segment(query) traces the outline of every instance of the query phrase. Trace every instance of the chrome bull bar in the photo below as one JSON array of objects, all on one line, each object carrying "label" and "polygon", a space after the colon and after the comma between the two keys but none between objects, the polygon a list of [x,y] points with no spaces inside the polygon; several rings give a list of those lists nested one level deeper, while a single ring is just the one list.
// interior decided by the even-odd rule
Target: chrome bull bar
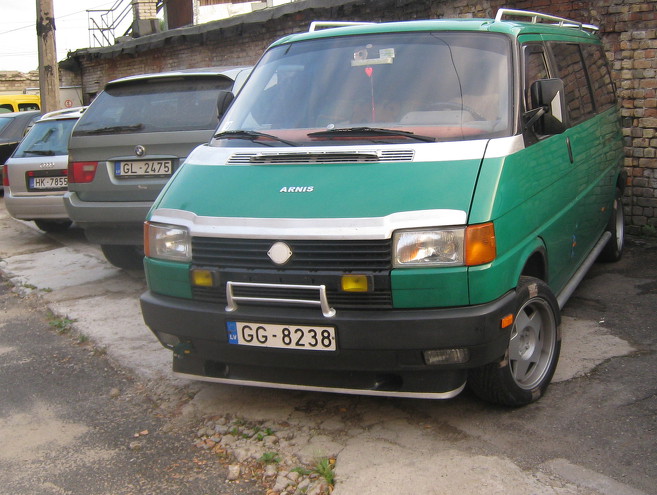
[{"label": "chrome bull bar", "polygon": [[[279,304],[291,304],[319,306],[324,317],[329,318],[335,316],[336,312],[329,304],[325,285],[303,285],[281,284],[273,284],[241,282],[228,281],[226,284],[227,312],[233,312],[238,310],[238,302],[255,302]],[[319,300],[309,299],[277,298],[239,296],[235,295],[233,289],[236,287],[251,287],[280,289],[303,290],[318,290]]]}]

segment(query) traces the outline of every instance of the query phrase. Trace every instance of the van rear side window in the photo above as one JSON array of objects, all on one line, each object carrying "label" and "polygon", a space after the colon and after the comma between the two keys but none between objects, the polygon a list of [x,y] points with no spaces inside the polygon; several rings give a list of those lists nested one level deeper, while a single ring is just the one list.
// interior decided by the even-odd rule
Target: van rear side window
[{"label": "van rear side window", "polygon": [[19,103],[18,107],[19,111],[28,111],[39,110],[39,105],[38,105],[34,103]]},{"label": "van rear side window", "polygon": [[558,73],[558,77],[564,81],[566,102],[571,125],[577,124],[591,117],[594,113],[594,109],[593,102],[589,88],[589,83],[578,44],[562,43],[553,43],[551,46],[556,62]]},{"label": "van rear side window", "polygon": [[602,46],[598,45],[583,44],[582,49],[585,62],[588,70],[593,91],[595,107],[598,112],[608,109],[616,103],[615,89]]}]

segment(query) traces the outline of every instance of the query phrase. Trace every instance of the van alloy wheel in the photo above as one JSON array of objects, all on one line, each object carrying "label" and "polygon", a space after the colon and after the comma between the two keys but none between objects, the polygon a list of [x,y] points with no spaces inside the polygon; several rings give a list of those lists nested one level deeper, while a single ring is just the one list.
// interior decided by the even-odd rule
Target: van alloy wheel
[{"label": "van alloy wheel", "polygon": [[557,336],[555,318],[549,304],[546,300],[537,297],[529,300],[519,309],[512,331],[508,351],[508,357],[512,376],[517,385],[522,389],[531,390],[540,384],[550,370],[550,366],[553,360],[554,344]]},{"label": "van alloy wheel", "polygon": [[477,396],[486,401],[507,406],[520,406],[528,404],[540,398],[548,387],[556,368],[560,351],[561,339],[559,326],[560,318],[558,303],[549,288],[543,281],[530,277],[521,277],[517,290],[517,308],[514,324],[510,332],[509,345],[504,357],[497,361],[471,371],[469,378],[469,386]]},{"label": "van alloy wheel", "polygon": [[616,192],[613,204],[613,210],[607,226],[606,230],[610,232],[612,236],[598,257],[598,261],[607,262],[614,262],[621,259],[624,247],[624,215],[622,199],[623,194],[620,188],[616,188]]}]

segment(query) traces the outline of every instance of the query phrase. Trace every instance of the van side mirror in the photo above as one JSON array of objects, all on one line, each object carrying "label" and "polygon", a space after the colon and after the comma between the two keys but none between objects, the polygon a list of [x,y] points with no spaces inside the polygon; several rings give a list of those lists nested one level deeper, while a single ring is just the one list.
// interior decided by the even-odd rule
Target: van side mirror
[{"label": "van side mirror", "polygon": [[219,120],[224,114],[230,106],[234,99],[234,94],[230,91],[223,90],[219,92],[217,102],[218,116]]},{"label": "van side mirror", "polygon": [[566,110],[564,97],[565,93],[563,81],[557,78],[534,81],[530,89],[530,93],[532,109],[524,115],[528,120],[526,126],[527,128],[534,126],[537,133],[543,135],[551,135],[563,133],[566,128],[565,122]]}]

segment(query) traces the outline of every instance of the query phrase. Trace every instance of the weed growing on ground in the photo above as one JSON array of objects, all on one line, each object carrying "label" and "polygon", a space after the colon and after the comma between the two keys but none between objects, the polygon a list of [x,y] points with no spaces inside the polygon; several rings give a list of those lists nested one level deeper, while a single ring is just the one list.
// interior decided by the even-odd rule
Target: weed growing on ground
[{"label": "weed growing on ground", "polygon": [[65,334],[69,333],[72,328],[72,325],[76,320],[69,319],[68,317],[58,317],[52,313],[48,313],[48,321],[49,325],[55,329],[58,334]]},{"label": "weed growing on ground", "polygon": [[278,453],[274,452],[266,452],[258,459],[260,463],[267,464],[273,464],[273,463],[277,464],[281,462],[281,459]]},{"label": "weed growing on ground", "polygon": [[335,463],[335,459],[321,458],[316,463],[313,470],[316,473],[324,479],[330,487],[334,486],[335,480],[335,474],[333,470],[333,467]]}]

